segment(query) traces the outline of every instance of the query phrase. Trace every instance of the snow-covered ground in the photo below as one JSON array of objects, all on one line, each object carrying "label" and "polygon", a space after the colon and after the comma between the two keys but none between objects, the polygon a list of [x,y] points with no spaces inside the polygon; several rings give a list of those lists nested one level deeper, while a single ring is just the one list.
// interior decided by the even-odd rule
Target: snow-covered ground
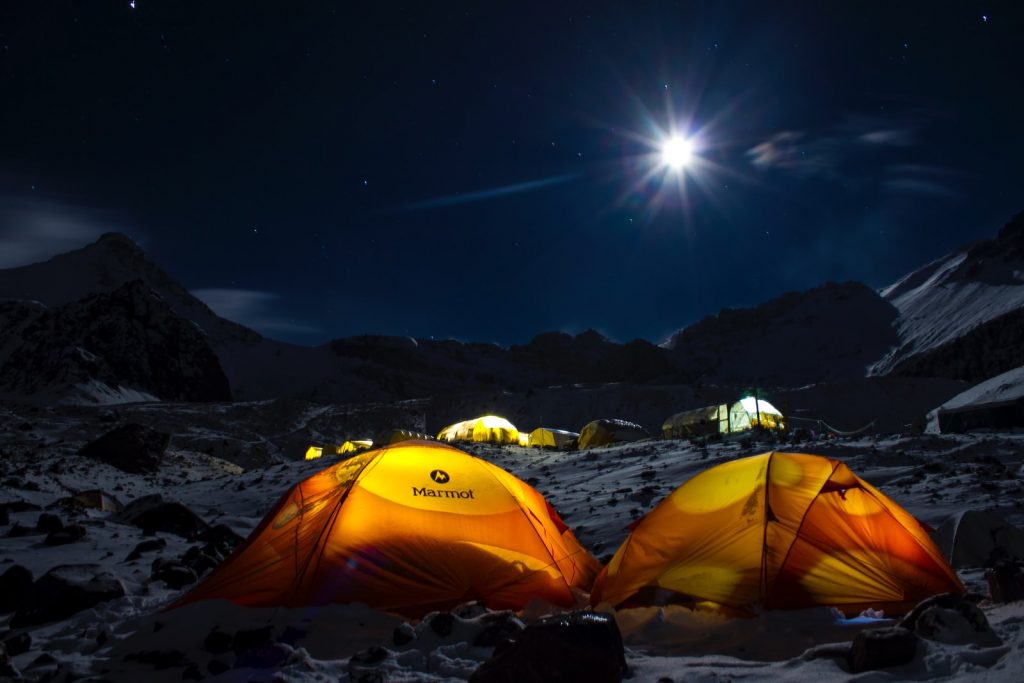
[{"label": "snow-covered ground", "polygon": [[[464,681],[494,649],[471,644],[490,616],[473,607],[456,617],[449,634],[441,636],[425,622],[402,627],[404,619],[353,604],[303,609],[247,609],[216,601],[160,611],[188,588],[173,590],[149,578],[154,558],[179,558],[193,545],[177,535],[158,533],[167,546],[129,562],[126,557],[145,536],[141,529],[116,521],[114,513],[48,508],[56,500],[77,491],[101,488],[125,503],[152,492],[176,498],[211,524],[225,523],[244,537],[289,487],[332,461],[302,461],[299,446],[265,452],[271,430],[288,431],[289,425],[232,424],[229,410],[199,418],[204,406],[152,406],[139,413],[168,424],[224,422],[233,426],[215,437],[237,442],[218,451],[251,466],[247,469],[200,450],[196,438],[174,438],[160,472],[154,475],[131,475],[75,454],[81,444],[117,425],[99,410],[70,414],[0,408],[0,502],[22,500],[44,508],[10,513],[10,523],[33,527],[43,510],[86,528],[85,538],[67,545],[44,547],[41,534],[6,537],[10,526],[0,528],[0,574],[15,562],[28,568],[37,577],[58,564],[93,563],[123,581],[127,595],[61,621],[30,628],[31,648],[12,661],[27,676],[55,667],[48,654],[77,675],[120,681],[179,681],[189,668],[209,680],[300,681],[348,680],[360,665],[349,657],[373,645],[388,648],[377,667],[392,681]],[[598,559],[607,559],[627,535],[626,527],[689,477],[718,463],[774,449],[837,457],[932,527],[965,509],[985,509],[1024,527],[1024,434],[990,434],[981,436],[861,436],[849,440],[821,439],[796,443],[736,442],[696,446],[683,441],[652,440],[579,452],[471,445],[466,449],[514,473],[540,490]],[[614,614],[624,637],[633,681],[743,679],[748,680],[967,680],[1018,681],[1024,677],[1024,603],[995,604],[983,599],[980,604],[1000,642],[954,645],[925,640],[914,661],[901,667],[852,676],[829,658],[802,658],[808,648],[851,639],[862,625],[841,620],[828,609],[767,613],[756,619],[735,620],[676,607],[620,610]],[[215,676],[216,661],[234,663],[203,646],[211,631],[233,632],[270,626],[283,662],[278,668],[227,671]],[[982,570],[968,567],[960,574],[969,592],[988,596]],[[526,623],[550,610],[546,605],[532,605],[517,617]],[[414,634],[409,643],[394,645],[395,627]],[[243,458],[246,447],[264,447],[260,458]],[[301,412],[307,422],[322,416]]]}]

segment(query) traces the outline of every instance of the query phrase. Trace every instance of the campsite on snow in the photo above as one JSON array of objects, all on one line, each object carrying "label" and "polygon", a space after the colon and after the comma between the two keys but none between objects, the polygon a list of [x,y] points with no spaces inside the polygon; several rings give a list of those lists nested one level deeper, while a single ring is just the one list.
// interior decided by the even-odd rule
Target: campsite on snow
[{"label": "campsite on snow", "polygon": [[1019,322],[1024,306],[1024,212],[987,241],[963,247],[877,292],[857,283],[827,284],[707,318],[676,333],[665,345],[613,343],[595,334],[544,333],[522,347],[364,335],[309,349],[278,342],[217,316],[123,236],[114,234],[45,262],[0,271],[0,392],[1,676],[31,680],[341,680],[364,681],[532,680],[839,679],[872,669],[883,679],[1018,680],[1024,664],[1024,354]]}]

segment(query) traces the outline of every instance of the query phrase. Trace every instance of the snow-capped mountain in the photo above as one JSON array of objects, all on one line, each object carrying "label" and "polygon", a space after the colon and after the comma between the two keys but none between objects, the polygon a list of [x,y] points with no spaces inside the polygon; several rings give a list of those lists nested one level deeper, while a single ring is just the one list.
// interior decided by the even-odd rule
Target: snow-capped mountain
[{"label": "snow-capped mountain", "polygon": [[1023,211],[1014,216],[999,232],[995,239],[982,241],[956,251],[913,272],[881,291],[882,297],[899,311],[895,326],[899,343],[870,367],[870,373],[878,375],[892,373],[917,376],[944,376],[977,382],[1024,364],[1024,215]]}]

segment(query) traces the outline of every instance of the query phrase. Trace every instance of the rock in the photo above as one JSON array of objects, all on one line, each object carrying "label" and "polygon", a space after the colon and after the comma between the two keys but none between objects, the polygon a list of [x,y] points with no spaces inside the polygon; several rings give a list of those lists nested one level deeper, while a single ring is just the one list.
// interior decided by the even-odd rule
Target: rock
[{"label": "rock", "polygon": [[162,463],[164,454],[170,439],[169,435],[139,424],[132,423],[115,429],[87,444],[79,450],[79,455],[99,460],[126,472],[140,474],[156,472]]},{"label": "rock", "polygon": [[225,663],[216,659],[211,659],[207,665],[207,670],[211,675],[216,676],[229,670],[231,668]]},{"label": "rock", "polygon": [[237,631],[234,636],[232,648],[236,654],[240,654],[249,650],[264,646],[273,642],[271,625],[254,629]]},{"label": "rock", "polygon": [[451,635],[454,627],[455,619],[454,615],[448,612],[439,612],[429,615],[426,619],[429,627],[435,634],[443,638]]},{"label": "rock", "polygon": [[[39,505],[22,500],[15,500],[3,503],[0,507],[10,513],[16,513],[30,511],[37,511],[41,509]],[[4,486],[12,486],[8,482],[4,482]]]},{"label": "rock", "polygon": [[150,665],[157,670],[161,670],[170,668],[185,667],[192,663],[184,653],[178,650],[152,650],[126,654],[123,658],[124,661],[134,661]]},{"label": "rock", "polygon": [[392,653],[388,649],[378,646],[371,646],[370,648],[355,653],[349,660],[347,667],[348,678],[355,683],[374,683],[387,681],[387,674],[378,666],[385,662]]},{"label": "rock", "polygon": [[223,555],[225,550],[229,551],[233,549],[245,539],[225,524],[217,524],[207,529],[199,534],[198,540],[216,547]]},{"label": "rock", "polygon": [[282,643],[272,642],[248,650],[238,655],[234,668],[275,668],[283,666],[288,660],[293,651],[291,647]]},{"label": "rock", "polygon": [[47,513],[42,513],[39,517],[35,529],[38,532],[45,533],[49,533],[62,530],[64,527],[62,520],[55,515]]},{"label": "rock", "polygon": [[912,661],[916,655],[918,638],[914,632],[906,628],[897,626],[875,629],[867,629],[857,634],[852,643],[848,661],[850,670],[854,673],[903,665]]},{"label": "rock", "polygon": [[417,635],[414,627],[407,622],[404,622],[395,627],[392,636],[392,643],[396,646],[401,647],[411,642],[417,638]]},{"label": "rock", "polygon": [[590,683],[619,683],[628,672],[625,660],[621,635],[615,622],[610,615],[586,611],[546,617],[526,627],[515,640],[506,641],[497,647],[493,657],[482,664],[468,680],[475,683],[538,683],[557,680],[578,680]]},{"label": "rock", "polygon": [[5,647],[8,654],[13,657],[29,651],[32,640],[30,634],[26,632],[13,633],[8,630],[0,639]]},{"label": "rock", "polygon": [[10,659],[10,655],[7,650],[5,645],[0,642],[0,677],[3,677],[4,679],[20,677],[20,673],[13,665]]},{"label": "rock", "polygon": [[985,576],[988,583],[991,597],[994,602],[1005,603],[1024,599],[1024,562],[1014,559],[1001,559],[996,561],[991,569],[986,571]]},{"label": "rock", "polygon": [[5,526],[10,524],[10,520],[8,511],[6,506],[0,506],[0,526]]},{"label": "rock", "polygon": [[208,524],[182,503],[165,499],[159,494],[152,494],[132,501],[116,516],[120,520],[142,529],[145,534],[151,535],[157,532],[171,533],[189,539],[195,538],[198,534],[209,528]]},{"label": "rock", "polygon": [[174,561],[164,561],[157,559],[154,563],[154,568],[151,578],[154,581],[163,581],[170,589],[179,589],[187,585],[195,583],[198,579],[197,573],[189,567]]},{"label": "rock", "polygon": [[135,547],[126,557],[124,561],[126,562],[138,559],[145,553],[161,550],[167,546],[167,541],[162,538],[152,538],[140,542]]},{"label": "rock", "polygon": [[34,533],[33,529],[16,522],[9,530],[5,537],[10,538],[14,538],[23,537]]},{"label": "rock", "polygon": [[192,569],[197,575],[201,575],[217,566],[220,561],[203,551],[210,546],[208,545],[204,547],[196,546],[191,547],[181,558],[181,562]]},{"label": "rock", "polygon": [[86,529],[80,525],[70,525],[60,530],[49,533],[42,543],[47,546],[55,546],[69,544],[83,539],[86,535]]},{"label": "rock", "polygon": [[98,565],[83,564],[79,565],[63,565],[53,568],[37,580],[9,624],[16,628],[60,620],[96,605],[125,595],[125,588],[116,577],[106,572]]},{"label": "rock", "polygon": [[948,593],[931,597],[921,602],[901,620],[899,626],[913,631],[919,636],[926,639],[949,644],[978,643],[988,645],[998,645],[1001,641],[992,630],[984,613],[973,603],[958,595]]},{"label": "rock", "polygon": [[103,511],[116,512],[121,510],[123,506],[117,498],[99,489],[94,489],[80,492],[74,495],[57,500],[54,505],[69,509],[78,510],[95,509]]},{"label": "rock", "polygon": [[483,616],[480,623],[484,626],[474,639],[471,645],[483,647],[494,647],[506,641],[514,640],[526,626],[510,611],[490,613]]},{"label": "rock", "polygon": [[222,654],[232,650],[234,638],[231,634],[220,630],[215,626],[206,637],[203,642],[203,649],[207,652],[213,654]]},{"label": "rock", "polygon": [[33,582],[33,576],[30,570],[20,565],[14,564],[0,576],[0,615],[15,611],[31,589]]}]

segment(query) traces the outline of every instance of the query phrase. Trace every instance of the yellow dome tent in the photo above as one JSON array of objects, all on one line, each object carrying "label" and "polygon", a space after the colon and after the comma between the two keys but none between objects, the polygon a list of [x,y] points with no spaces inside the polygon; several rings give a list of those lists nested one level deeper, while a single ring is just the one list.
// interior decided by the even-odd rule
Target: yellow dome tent
[{"label": "yellow dome tent", "polygon": [[599,566],[536,490],[502,469],[449,446],[420,441],[408,441],[396,446],[355,455],[315,474],[291,488],[235,553],[177,604],[218,598],[249,606],[303,606],[355,602],[415,617],[477,598],[493,609],[520,609],[535,597],[566,607],[575,605],[574,589],[588,590]]},{"label": "yellow dome tent", "polygon": [[488,415],[450,425],[442,429],[437,438],[438,441],[472,441],[519,445],[519,433],[515,426],[505,419],[494,415]]},{"label": "yellow dome tent", "polygon": [[702,472],[683,484],[632,527],[632,532],[596,579],[591,596],[594,605],[604,601],[617,606],[647,588],[662,588],[696,601],[707,601],[742,611],[759,608],[794,609],[826,604],[852,612],[871,607],[894,613],[903,613],[928,596],[947,592],[964,593],[964,589],[922,525],[905,510],[855,474],[842,462],[813,455],[771,452],[722,464]]},{"label": "yellow dome tent", "polygon": [[579,437],[579,447],[583,449],[620,442],[627,442],[639,440],[649,436],[641,425],[624,420],[618,419],[602,419],[590,422],[582,428]]},{"label": "yellow dome tent", "polygon": [[338,455],[345,455],[358,452],[372,448],[374,444],[373,440],[366,439],[362,440],[348,440],[339,445],[336,451]]},{"label": "yellow dome tent", "polygon": [[578,433],[557,429],[539,427],[530,433],[528,439],[528,445],[532,447],[562,448],[580,437]]}]

